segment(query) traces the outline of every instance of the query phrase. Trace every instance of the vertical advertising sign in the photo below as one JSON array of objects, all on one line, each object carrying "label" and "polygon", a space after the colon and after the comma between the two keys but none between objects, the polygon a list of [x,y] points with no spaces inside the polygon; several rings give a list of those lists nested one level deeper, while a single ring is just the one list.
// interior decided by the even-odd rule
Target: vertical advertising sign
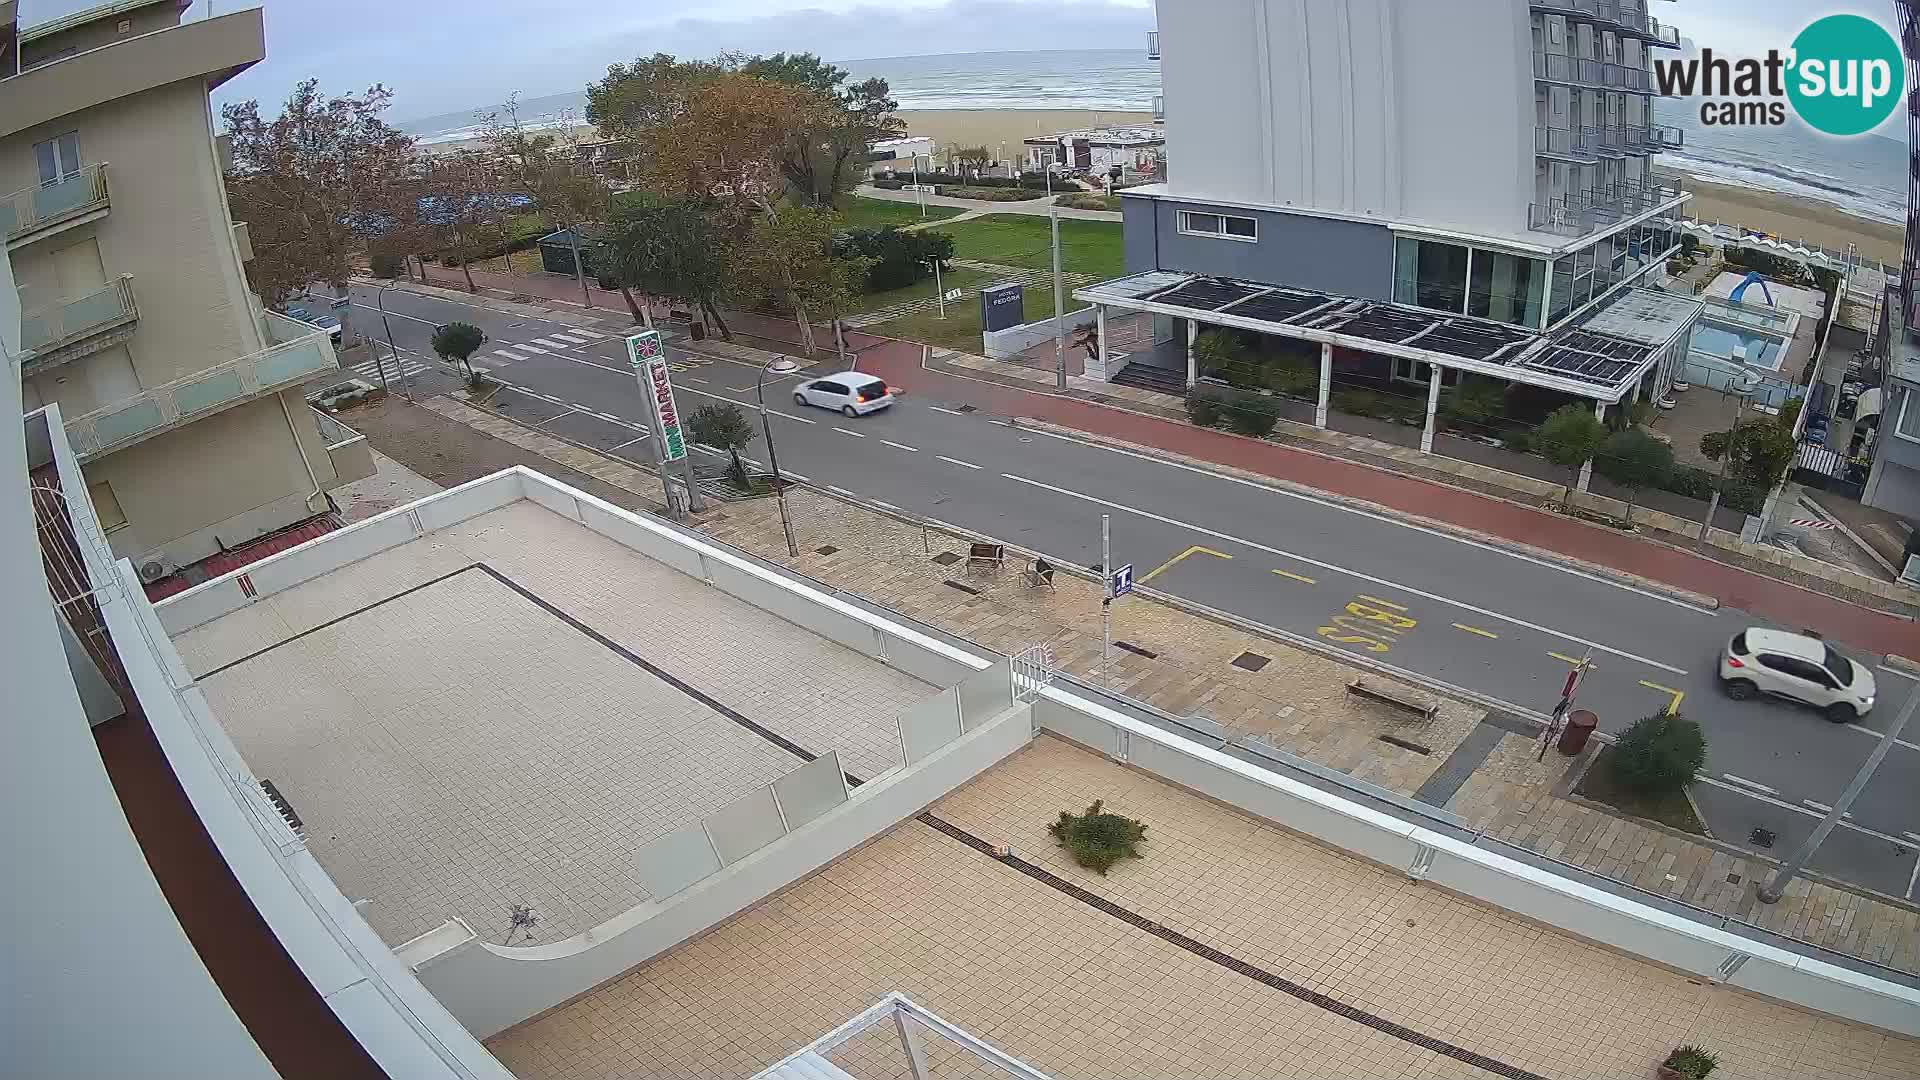
[{"label": "vertical advertising sign", "polygon": [[627,337],[630,364],[650,404],[657,431],[662,439],[660,451],[663,464],[684,460],[687,455],[685,438],[671,386],[667,353],[658,330],[644,330]]}]

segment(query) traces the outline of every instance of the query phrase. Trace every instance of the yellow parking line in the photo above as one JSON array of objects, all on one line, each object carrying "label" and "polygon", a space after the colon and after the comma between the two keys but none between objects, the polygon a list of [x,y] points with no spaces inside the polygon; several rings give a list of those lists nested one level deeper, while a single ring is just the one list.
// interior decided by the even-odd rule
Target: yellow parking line
[{"label": "yellow parking line", "polygon": [[1384,607],[1403,612],[1409,610],[1404,606],[1398,604],[1365,594],[1357,594],[1358,599]]},{"label": "yellow parking line", "polygon": [[1459,623],[1452,623],[1453,627],[1468,633],[1490,639],[1498,639],[1499,635],[1479,628]]},{"label": "yellow parking line", "polygon": [[1685,696],[1685,692],[1645,680],[1641,680],[1639,685],[1670,695],[1671,701],[1666,711],[1667,715],[1674,715],[1678,713],[1680,705]]},{"label": "yellow parking line", "polygon": [[1203,554],[1223,559],[1231,560],[1233,556],[1216,550],[1196,545],[1188,548],[1138,580],[1138,584],[1146,584],[1187,558],[1197,554]]},{"label": "yellow parking line", "polygon": [[1573,657],[1557,652],[1549,651],[1549,656],[1571,665],[1578,665],[1582,663],[1582,658]]},{"label": "yellow parking line", "polygon": [[1275,569],[1270,572],[1276,575],[1292,580],[1308,584],[1317,584],[1317,579],[1279,569]]}]

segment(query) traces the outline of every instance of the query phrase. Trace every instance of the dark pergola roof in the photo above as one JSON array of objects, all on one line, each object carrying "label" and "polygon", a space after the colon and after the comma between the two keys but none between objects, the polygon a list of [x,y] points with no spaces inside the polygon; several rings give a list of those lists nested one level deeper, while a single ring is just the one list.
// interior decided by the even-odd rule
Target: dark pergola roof
[{"label": "dark pergola roof", "polygon": [[[1077,289],[1074,297],[1092,303],[1157,313],[1388,355],[1538,386],[1603,401],[1617,401],[1633,387],[1663,347],[1688,326],[1700,302],[1632,288],[1576,325],[1553,335],[1487,319],[1254,282],[1165,271],[1151,271]],[[1582,327],[1628,296],[1648,317],[1665,316],[1666,338],[1635,338]]]}]

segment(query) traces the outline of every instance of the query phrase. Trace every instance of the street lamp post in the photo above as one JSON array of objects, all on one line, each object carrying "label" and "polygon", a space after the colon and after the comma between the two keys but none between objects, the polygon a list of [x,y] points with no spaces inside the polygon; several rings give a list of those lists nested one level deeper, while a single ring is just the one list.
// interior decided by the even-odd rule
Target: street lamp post
[{"label": "street lamp post", "polygon": [[[385,293],[396,286],[390,283],[376,290],[377,304],[381,312],[382,320],[390,350],[390,357],[397,359],[397,350],[394,346],[390,323],[384,304]],[[377,357],[377,348],[370,347],[369,351],[374,355],[377,370],[381,378],[383,391],[390,391],[390,385],[385,366]]]},{"label": "street lamp post", "polygon": [[790,557],[798,558],[798,551],[784,494],[784,490],[777,459],[777,453],[764,400],[764,380],[768,373],[783,376],[800,370],[800,365],[787,357],[781,355],[762,368],[756,381],[756,397],[763,426],[763,436],[767,444],[769,460],[783,532]]}]

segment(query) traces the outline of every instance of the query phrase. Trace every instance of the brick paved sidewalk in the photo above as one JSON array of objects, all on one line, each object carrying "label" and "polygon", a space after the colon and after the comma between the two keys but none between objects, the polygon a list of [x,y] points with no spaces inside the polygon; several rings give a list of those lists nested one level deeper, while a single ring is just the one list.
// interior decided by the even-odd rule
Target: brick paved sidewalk
[{"label": "brick paved sidewalk", "polygon": [[[1449,700],[1431,726],[1414,726],[1348,701],[1342,691],[1357,669],[1156,601],[1134,596],[1115,608],[1114,637],[1159,655],[1153,658],[1118,649],[1111,664],[1102,664],[1098,584],[1060,574],[1057,593],[1029,588],[1016,564],[992,573],[967,572],[963,558],[946,566],[932,558],[943,552],[964,556],[965,541],[805,488],[788,498],[801,557],[789,560],[773,501],[736,502],[708,515],[703,527],[718,539],[991,649],[1008,653],[1041,641],[1053,644],[1060,669],[1178,716],[1201,715],[1225,727],[1235,738],[1263,742],[1410,797],[1421,790],[1458,746],[1483,725],[1483,711]],[[1803,878],[1777,906],[1754,903],[1752,885],[1772,864],[1648,824],[1637,823],[1556,793],[1571,786],[1567,760],[1552,752],[1539,764],[1531,737],[1494,731],[1497,737],[1487,758],[1451,794],[1445,805],[1488,835],[1655,893],[1902,970],[1920,971],[1920,912]],[[416,406],[378,405],[349,419],[384,453],[439,483],[454,484],[511,463],[528,465],[635,509],[658,508],[652,475],[447,397]],[[1383,734],[1415,741],[1431,750],[1426,756],[1380,740]],[[1269,660],[1257,673],[1233,664],[1247,651]]]}]

